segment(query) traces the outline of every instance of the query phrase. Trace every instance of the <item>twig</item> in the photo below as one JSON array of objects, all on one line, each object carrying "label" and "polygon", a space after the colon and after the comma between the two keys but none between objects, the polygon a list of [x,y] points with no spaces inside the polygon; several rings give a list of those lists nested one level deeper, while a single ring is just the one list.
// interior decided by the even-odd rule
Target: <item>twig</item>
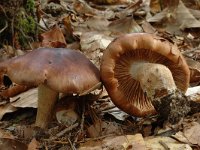
[{"label": "twig", "polygon": [[[11,32],[12,36],[13,38],[14,37],[14,16],[11,21]],[[12,46],[14,47],[14,39],[12,38]]]},{"label": "twig", "polygon": [[8,26],[8,22],[6,21],[5,20],[5,25],[0,31],[1,34]]},{"label": "twig", "polygon": [[72,125],[67,128],[66,128],[58,133],[57,133],[55,137],[51,138],[51,140],[55,140],[55,139],[60,137],[64,135],[66,133],[77,127],[77,126],[80,124],[76,123]]},{"label": "twig", "polygon": [[70,143],[67,141],[56,141],[47,139],[43,139],[43,141],[48,142],[60,144],[65,144],[66,145]]},{"label": "twig", "polygon": [[84,122],[85,118],[84,114],[85,116],[85,98],[83,101],[83,108],[81,120],[80,127],[80,131],[79,129],[78,134],[75,139],[73,143],[74,146],[76,142],[77,144],[78,139],[82,132],[84,127]]},{"label": "twig", "polygon": [[76,150],[76,149],[69,138],[68,137],[68,141],[70,145],[72,150]]},{"label": "twig", "polygon": [[195,51],[200,49],[200,46],[193,48],[189,50],[186,50],[182,52],[183,55],[187,55],[187,54]]},{"label": "twig", "polygon": [[3,6],[1,5],[0,4],[0,8],[3,12],[5,16],[8,20],[10,20],[6,13],[6,12]]},{"label": "twig", "polygon": [[99,137],[93,138],[85,138],[84,140],[77,142],[79,143],[83,143],[89,141],[95,141],[103,139],[107,137],[116,136],[116,134],[107,134],[109,135],[104,135]]},{"label": "twig", "polygon": [[160,140],[159,143],[163,146],[165,150],[170,150],[170,149],[167,144]]},{"label": "twig", "polygon": [[41,18],[45,26],[48,30],[50,29],[44,20],[43,16],[42,18]]}]

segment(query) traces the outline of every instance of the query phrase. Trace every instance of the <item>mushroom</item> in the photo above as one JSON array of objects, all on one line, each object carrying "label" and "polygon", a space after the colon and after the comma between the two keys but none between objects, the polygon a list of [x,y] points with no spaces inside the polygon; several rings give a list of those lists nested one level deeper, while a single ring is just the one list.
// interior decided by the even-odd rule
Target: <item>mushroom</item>
[{"label": "mushroom", "polygon": [[20,85],[38,86],[38,108],[35,125],[42,128],[46,127],[52,116],[52,112],[55,104],[58,97],[59,92],[69,94],[76,94],[83,95],[90,91],[94,89],[94,87],[100,83],[100,76],[98,68],[87,59],[81,52],[73,50],[60,48],[39,48],[41,49],[34,50],[22,56],[16,57],[0,63],[0,73],[5,74],[14,82]]},{"label": "mushroom", "polygon": [[187,64],[177,47],[166,40],[160,37],[151,34],[143,33],[134,33],[130,34],[127,34],[120,37],[111,42],[103,54],[102,61],[100,68],[101,79],[111,99],[115,105],[124,111],[132,115],[141,117],[158,113],[166,117],[173,123],[178,122],[181,118],[187,114],[190,108],[187,99],[184,95],[189,85],[190,72]]}]

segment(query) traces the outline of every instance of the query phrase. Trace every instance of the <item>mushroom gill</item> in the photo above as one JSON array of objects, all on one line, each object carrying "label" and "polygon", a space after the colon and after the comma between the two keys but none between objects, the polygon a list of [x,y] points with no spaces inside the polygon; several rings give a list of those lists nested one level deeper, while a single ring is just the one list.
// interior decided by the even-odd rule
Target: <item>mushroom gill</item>
[{"label": "mushroom gill", "polygon": [[[168,97],[172,94],[174,99],[180,99],[176,97],[183,97],[184,92],[187,90],[189,83],[189,69],[183,57],[177,47],[164,39],[151,34],[141,33],[138,34],[134,33],[124,35],[114,40],[107,48],[104,53],[100,70],[102,80],[114,104],[124,111],[132,115],[138,116],[142,116],[154,114],[159,110],[161,110],[160,107],[164,107],[161,99]],[[187,111],[188,106],[185,106]],[[187,103],[185,99],[183,101]],[[170,102],[168,105],[170,106]],[[171,111],[170,109],[167,111]]]}]

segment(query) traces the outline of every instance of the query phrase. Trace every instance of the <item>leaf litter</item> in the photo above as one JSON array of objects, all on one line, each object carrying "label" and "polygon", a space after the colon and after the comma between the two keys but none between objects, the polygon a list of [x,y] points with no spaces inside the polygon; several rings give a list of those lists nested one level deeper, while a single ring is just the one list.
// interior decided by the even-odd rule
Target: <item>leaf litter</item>
[{"label": "leaf litter", "polygon": [[[45,131],[35,128],[33,124],[36,114],[34,110],[37,108],[37,90],[33,88],[10,97],[1,98],[0,111],[0,116],[1,120],[0,125],[1,128],[0,133],[0,149],[27,149],[31,150],[42,149],[78,149],[82,150],[87,149],[102,149],[106,150],[111,149],[182,149],[198,149],[200,145],[199,136],[200,120],[199,113],[191,114],[184,119],[180,126],[176,127],[169,126],[156,121],[157,116],[151,116],[143,118],[137,118],[129,115],[116,108],[105,90],[99,95],[91,94],[87,96],[64,98],[64,95],[60,95],[61,100],[55,107],[55,111],[52,122]],[[185,1],[174,2],[170,5],[166,5],[167,1],[162,4],[155,0],[148,1],[136,0],[123,0],[115,1],[103,0],[89,1],[80,0],[72,1],[49,1],[43,0],[38,6],[37,12],[39,17],[38,25],[43,29],[39,40],[31,43],[32,48],[25,50],[17,50],[13,47],[8,45],[0,50],[1,60],[5,60],[10,58],[27,52],[31,49],[43,46],[48,47],[64,47],[71,48],[82,51],[95,65],[99,67],[103,52],[111,41],[120,35],[128,33],[139,32],[153,33],[163,37],[178,45],[184,56],[191,60],[187,60],[192,73],[191,76],[192,82],[187,94],[193,101],[199,101],[200,98],[198,85],[200,84],[199,75],[199,68],[200,54],[199,49],[200,33],[198,29],[200,26],[198,5],[194,2],[189,7]],[[1,91],[5,91],[5,85],[1,84]],[[82,103],[86,99],[90,103]],[[85,105],[85,110],[81,107]]]}]

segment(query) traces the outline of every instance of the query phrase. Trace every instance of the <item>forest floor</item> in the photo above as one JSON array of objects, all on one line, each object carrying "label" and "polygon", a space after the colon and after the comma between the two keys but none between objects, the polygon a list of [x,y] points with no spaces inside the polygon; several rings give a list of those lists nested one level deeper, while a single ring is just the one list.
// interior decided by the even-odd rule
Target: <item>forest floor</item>
[{"label": "forest floor", "polygon": [[[0,103],[0,150],[34,150],[38,149],[51,150],[73,150],[77,149],[82,150],[129,150],[133,149],[142,150],[166,150],[170,149],[177,150],[183,150],[200,149],[200,113],[196,113],[185,117],[181,123],[173,126],[165,122],[158,122],[158,115],[140,118],[129,115],[118,109],[112,102],[104,87],[102,91],[97,91],[97,96],[93,93],[85,97],[70,96],[61,98],[56,106],[53,118],[47,129],[43,130],[34,126],[37,109],[37,88],[34,88],[9,98],[1,98]],[[194,73],[193,80],[190,85],[187,95],[196,101],[200,101],[200,61],[200,2],[196,0],[170,1],[164,0],[162,4],[157,0],[104,0],[87,1],[83,0],[49,0],[47,1],[43,0],[42,3],[37,3],[36,11],[38,23],[38,40],[32,41],[28,41],[29,48],[23,49],[17,42],[12,45],[5,45],[0,51],[1,61],[26,53],[30,50],[42,47],[65,47],[82,51],[99,69],[101,62],[101,58],[105,49],[113,39],[127,33],[139,33],[141,32],[154,34],[160,36],[177,45],[183,56],[187,58],[189,62],[193,62],[189,66]],[[94,100],[93,104],[87,104],[86,99]]]}]

